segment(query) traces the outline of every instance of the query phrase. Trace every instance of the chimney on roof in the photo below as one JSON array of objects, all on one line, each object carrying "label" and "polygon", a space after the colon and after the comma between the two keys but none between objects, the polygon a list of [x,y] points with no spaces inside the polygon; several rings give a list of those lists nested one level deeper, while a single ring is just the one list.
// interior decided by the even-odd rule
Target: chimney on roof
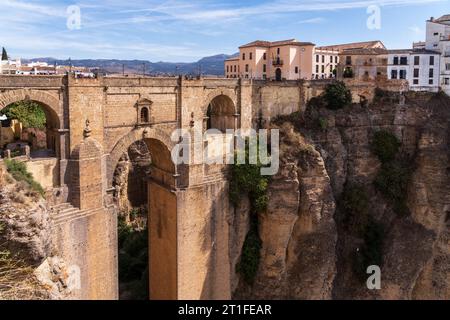
[{"label": "chimney on roof", "polygon": [[430,21],[433,22],[434,21],[434,17],[430,17]]}]

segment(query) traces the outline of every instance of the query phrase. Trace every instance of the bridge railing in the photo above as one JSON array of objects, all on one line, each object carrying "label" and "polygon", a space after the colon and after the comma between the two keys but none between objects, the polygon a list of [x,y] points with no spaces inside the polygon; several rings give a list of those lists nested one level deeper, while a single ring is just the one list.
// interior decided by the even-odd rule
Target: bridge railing
[{"label": "bridge railing", "polygon": [[5,88],[14,88],[37,87],[59,87],[63,86],[64,82],[64,76],[38,76],[10,75],[0,75],[0,87]]}]

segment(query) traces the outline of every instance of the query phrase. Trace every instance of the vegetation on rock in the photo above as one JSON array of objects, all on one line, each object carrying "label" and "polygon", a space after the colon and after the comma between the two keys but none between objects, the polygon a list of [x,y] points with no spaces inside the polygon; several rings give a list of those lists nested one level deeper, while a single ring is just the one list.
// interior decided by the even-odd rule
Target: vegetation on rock
[{"label": "vegetation on rock", "polygon": [[340,209],[344,214],[343,217],[343,224],[349,232],[349,233],[359,237],[363,236],[366,230],[368,223],[370,215],[369,214],[369,197],[365,189],[362,185],[352,185],[346,184],[345,186],[339,203]]},{"label": "vegetation on rock", "polygon": [[337,82],[327,85],[323,96],[327,104],[327,108],[334,110],[340,109],[346,107],[352,103],[352,95],[350,90],[346,87],[345,83],[341,81],[337,81]]},{"label": "vegetation on rock", "polygon": [[371,144],[371,150],[379,159],[383,163],[374,181],[374,186],[386,199],[392,206],[394,210],[398,215],[403,216],[409,214],[409,210],[407,204],[407,197],[408,185],[410,181],[412,172],[410,161],[411,160],[399,157],[399,149],[401,145],[400,141],[392,134],[386,131],[378,131],[375,134]]},{"label": "vegetation on rock", "polygon": [[141,300],[148,300],[148,229],[136,230],[126,223],[124,219],[119,216],[118,223],[118,236],[119,258],[119,280],[121,295],[124,295],[126,299]]},{"label": "vegetation on rock", "polygon": [[401,145],[400,141],[398,140],[396,136],[389,132],[381,130],[376,132],[373,138],[371,145],[372,152],[379,158],[382,163],[386,163],[386,162],[394,160],[394,159],[398,152]]},{"label": "vegetation on rock", "polygon": [[385,235],[384,226],[380,223],[375,221],[373,218],[369,217],[368,222],[365,228],[363,240],[365,241],[362,246],[355,254],[353,262],[353,270],[360,280],[364,281],[367,279],[367,275],[366,271],[369,266],[374,265],[382,267],[383,261],[383,242]]},{"label": "vegetation on rock", "polygon": [[26,183],[32,190],[38,193],[43,197],[45,196],[45,192],[42,186],[36,181],[34,179],[31,173],[27,169],[26,164],[13,159],[5,159],[7,170],[12,176],[16,181],[22,181]]},{"label": "vegetation on rock", "polygon": [[409,211],[407,204],[407,193],[412,171],[408,162],[406,161],[397,160],[395,161],[391,161],[382,165],[374,181],[374,186],[391,204],[396,213],[401,216],[408,215]]},{"label": "vegetation on rock", "polygon": [[235,164],[231,166],[231,175],[229,191],[230,200],[236,207],[243,196],[248,196],[250,202],[251,226],[244,243],[240,260],[236,267],[236,271],[241,274],[245,282],[250,285],[253,284],[255,278],[258,270],[260,258],[261,240],[258,231],[258,213],[265,211],[267,209],[268,201],[267,191],[269,182],[269,177],[261,175],[261,169],[262,165],[257,158],[257,164],[249,164],[249,159],[248,146],[246,146],[245,157],[245,164],[237,164],[238,154],[235,155]]}]

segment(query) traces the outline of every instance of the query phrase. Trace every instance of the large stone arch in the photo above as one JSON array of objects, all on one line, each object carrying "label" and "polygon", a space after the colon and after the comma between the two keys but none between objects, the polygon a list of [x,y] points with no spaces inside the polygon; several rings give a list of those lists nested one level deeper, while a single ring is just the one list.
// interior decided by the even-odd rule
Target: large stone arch
[{"label": "large stone arch", "polygon": [[217,97],[222,95],[226,96],[231,99],[231,100],[234,104],[236,112],[239,112],[238,107],[238,101],[237,94],[235,89],[225,88],[216,88],[218,89],[214,89],[207,94],[203,102],[202,109],[203,114],[206,114],[209,105],[211,101],[215,99]]},{"label": "large stone arch", "polygon": [[[136,142],[140,140],[153,140],[158,141],[170,151],[172,150],[176,143],[171,140],[169,134],[162,130],[158,128],[140,128],[132,131],[127,134],[120,139],[116,144],[111,151],[109,155],[107,169],[107,176],[108,186],[111,187],[112,185],[114,172],[117,165],[120,159],[124,153],[128,150],[129,146]],[[176,165],[174,169],[174,174],[178,173]]]},{"label": "large stone arch", "polygon": [[34,101],[42,105],[47,115],[53,123],[51,124],[56,128],[61,128],[62,120],[62,108],[60,98],[50,93],[43,90],[21,89],[17,90],[10,90],[0,93],[0,110],[4,108],[13,103],[21,101]]},{"label": "large stone arch", "polygon": [[206,121],[204,124],[204,129],[217,129],[223,132],[227,129],[237,129],[239,126],[238,122],[239,112],[237,102],[237,96],[234,90],[226,88],[227,89],[215,89],[207,95],[203,107],[203,114]]}]

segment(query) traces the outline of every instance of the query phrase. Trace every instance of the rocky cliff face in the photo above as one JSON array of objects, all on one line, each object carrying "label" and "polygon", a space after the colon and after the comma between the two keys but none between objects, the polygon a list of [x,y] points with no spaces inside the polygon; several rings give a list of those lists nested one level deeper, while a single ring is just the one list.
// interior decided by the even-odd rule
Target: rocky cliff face
[{"label": "rocky cliff face", "polygon": [[[273,178],[269,188],[269,209],[259,217],[259,231],[262,242],[261,259],[254,286],[239,285],[234,297],[243,298],[341,299],[450,299],[450,253],[449,247],[450,201],[450,98],[441,94],[408,94],[405,101],[394,96],[381,97],[369,106],[354,105],[337,111],[332,111],[322,108],[309,107],[303,116],[295,115],[278,119],[275,124],[281,131],[280,173]],[[364,235],[356,236],[350,232],[340,217],[345,214],[339,205],[345,185],[357,185],[367,191],[370,209],[370,219],[383,228],[381,252],[381,290],[368,290],[365,282],[355,274],[353,258],[363,247]],[[374,180],[382,164],[370,149],[374,133],[381,130],[390,132],[396,136],[401,143],[399,155],[408,160],[413,169],[407,187],[407,204],[410,214],[398,215],[389,200],[374,188]]]},{"label": "rocky cliff face", "polygon": [[3,163],[0,163],[0,300],[4,299],[9,300],[24,299],[28,300],[41,299],[69,299],[71,295],[68,282],[69,276],[65,263],[58,257],[55,249],[52,245],[52,220],[45,200],[26,183],[17,181],[8,174]]}]

